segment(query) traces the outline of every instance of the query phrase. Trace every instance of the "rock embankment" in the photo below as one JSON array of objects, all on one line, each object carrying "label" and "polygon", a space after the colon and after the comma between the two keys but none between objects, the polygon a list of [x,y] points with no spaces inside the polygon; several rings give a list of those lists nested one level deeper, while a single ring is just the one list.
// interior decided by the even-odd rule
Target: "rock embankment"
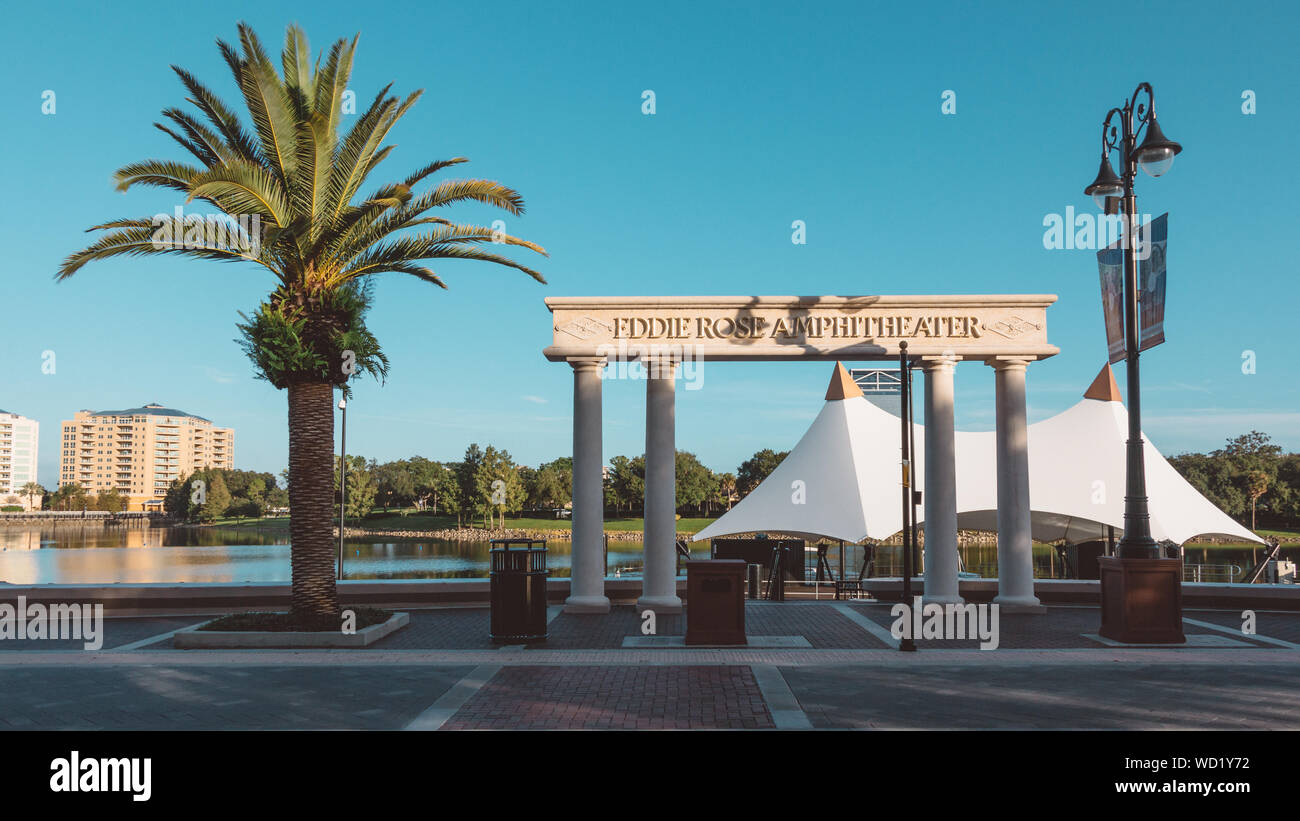
[{"label": "rock embankment", "polygon": [[[347,537],[372,538],[432,539],[450,541],[469,541],[480,542],[506,538],[518,538],[541,539],[551,541],[571,541],[571,531],[567,529],[552,529],[548,530],[508,528],[504,529],[456,528],[428,530],[377,529],[346,527]],[[996,534],[977,531],[958,531],[959,546],[996,545]],[[643,531],[608,531],[604,534],[610,542],[643,542]],[[883,540],[880,544],[899,544],[902,540],[896,535],[889,539]],[[918,544],[924,545],[924,529],[919,532]],[[752,538],[756,534],[738,534],[737,538]],[[679,538],[687,538],[694,534],[679,532]],[[816,540],[807,540],[811,545]],[[337,528],[333,530],[337,536]]]},{"label": "rock embankment", "polygon": [[[512,529],[453,528],[436,530],[408,530],[359,528],[347,527],[345,531],[347,537],[433,539],[449,541],[473,541],[480,542],[506,538],[524,538],[554,541],[570,541],[572,532],[567,529],[538,530],[534,529]],[[644,539],[641,531],[604,531],[610,542],[638,542]],[[337,536],[337,526],[333,530]]]}]

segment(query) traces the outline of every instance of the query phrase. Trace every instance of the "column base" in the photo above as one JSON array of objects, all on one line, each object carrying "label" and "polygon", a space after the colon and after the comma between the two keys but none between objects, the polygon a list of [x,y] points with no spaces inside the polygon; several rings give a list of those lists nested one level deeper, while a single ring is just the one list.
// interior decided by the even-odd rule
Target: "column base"
[{"label": "column base", "polygon": [[937,594],[933,596],[927,596],[923,595],[923,605],[932,603],[942,605],[952,604],[957,605],[962,605],[966,601],[959,595],[949,595]]},{"label": "column base", "polygon": [[610,612],[611,606],[609,599],[605,596],[572,596],[565,600],[563,612],[571,614],[606,614]]},{"label": "column base", "polygon": [[1041,604],[1037,596],[1008,596],[998,595],[993,599],[993,603],[998,604],[1000,612],[1006,614],[1032,614],[1041,615],[1047,613],[1047,608]]},{"label": "column base", "polygon": [[683,605],[679,596],[672,595],[670,596],[642,596],[637,600],[636,607],[638,613],[648,609],[653,610],[657,614],[665,614],[682,613]]}]

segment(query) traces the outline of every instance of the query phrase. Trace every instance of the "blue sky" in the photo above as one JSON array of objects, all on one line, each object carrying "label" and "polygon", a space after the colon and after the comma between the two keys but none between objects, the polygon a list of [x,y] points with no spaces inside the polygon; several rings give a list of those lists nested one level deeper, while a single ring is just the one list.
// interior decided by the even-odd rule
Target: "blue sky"
[{"label": "blue sky", "polygon": [[[0,235],[4,241],[0,406],[42,422],[41,481],[56,482],[58,423],[80,408],[107,409],[158,401],[236,428],[236,466],[278,472],[286,463],[286,397],[252,374],[234,339],[238,312],[251,310],[270,288],[269,276],[252,268],[155,257],[93,263],[66,283],[52,281],[61,258],[87,244],[84,228],[106,219],[169,212],[176,202],[163,191],[114,192],[109,175],[126,162],[183,153],[151,125],[164,107],[186,104],[169,63],[185,67],[236,101],[214,39],[234,40],[236,21],[247,20],[277,53],[287,23],[301,23],[318,51],[339,37],[362,33],[352,87],[363,102],[390,80],[398,93],[425,88],[425,96],[389,137],[399,146],[380,170],[395,179],[433,159],[468,155],[463,173],[501,180],[525,195],[528,213],[506,227],[547,247],[546,287],[504,267],[449,263],[438,267],[450,291],[385,274],[371,320],[393,364],[387,384],[359,383],[349,416],[349,450],[384,460],[416,454],[453,460],[472,442],[497,444],[531,465],[570,452],[570,369],[542,359],[549,337],[548,295],[1055,293],[1047,328],[1061,354],[1028,370],[1031,422],[1073,405],[1106,358],[1095,253],[1043,248],[1044,217],[1092,207],[1082,190],[1096,172],[1101,119],[1143,80],[1154,84],[1161,125],[1185,149],[1165,178],[1138,177],[1141,211],[1170,214],[1167,343],[1144,355],[1144,428],[1165,453],[1208,449],[1255,427],[1300,450],[1299,369],[1290,349],[1298,299],[1294,246],[1300,94],[1297,11],[1289,4],[1141,3],[1119,9],[1083,4],[799,4],[757,3],[558,4],[138,3],[129,14],[106,13],[102,4],[25,4],[8,9],[0,37],[12,66],[1,85],[6,196],[0,199]],[[677,443],[717,470],[730,470],[759,447],[792,447],[820,406],[829,364],[709,364],[702,391],[679,391]],[[613,381],[605,388],[605,455],[640,454],[644,447],[644,385]],[[957,368],[958,427],[985,430],[993,425],[993,371],[973,363]],[[457,220],[491,221],[499,214],[475,207],[456,211]],[[806,221],[807,245],[791,244],[792,221]],[[957,114],[941,114],[941,94],[956,91]],[[642,91],[656,92],[656,114],[642,115]],[[1256,374],[1241,373],[1245,349],[1256,352]],[[56,92],[56,114],[40,111],[46,89]],[[1241,113],[1246,89],[1256,94],[1257,114]],[[54,374],[41,371],[45,350],[56,355]]]}]

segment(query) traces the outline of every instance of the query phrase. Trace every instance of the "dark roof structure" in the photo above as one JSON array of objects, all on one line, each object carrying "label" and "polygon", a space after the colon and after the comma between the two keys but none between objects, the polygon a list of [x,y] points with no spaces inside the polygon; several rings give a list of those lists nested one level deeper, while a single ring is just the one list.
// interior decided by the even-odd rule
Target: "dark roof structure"
[{"label": "dark roof structure", "polygon": [[156,403],[150,403],[141,407],[117,410],[92,411],[92,416],[126,416],[143,415],[185,417],[197,419],[205,422],[211,420],[177,409],[164,407]]}]

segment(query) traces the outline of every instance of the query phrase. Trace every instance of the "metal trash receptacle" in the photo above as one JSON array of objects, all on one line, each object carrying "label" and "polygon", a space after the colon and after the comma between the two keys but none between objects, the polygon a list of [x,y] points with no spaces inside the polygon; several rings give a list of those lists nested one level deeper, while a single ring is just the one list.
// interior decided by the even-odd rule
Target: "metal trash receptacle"
[{"label": "metal trash receptacle", "polygon": [[747,561],[738,560],[694,560],[686,562],[687,574],[686,630],[685,644],[744,645],[748,642],[745,633],[744,595]]},{"label": "metal trash receptacle", "polygon": [[541,641],[547,639],[547,608],[546,585],[548,577],[545,540],[514,538],[492,540],[490,554],[491,565],[490,582],[490,637],[493,642],[522,642]]}]

